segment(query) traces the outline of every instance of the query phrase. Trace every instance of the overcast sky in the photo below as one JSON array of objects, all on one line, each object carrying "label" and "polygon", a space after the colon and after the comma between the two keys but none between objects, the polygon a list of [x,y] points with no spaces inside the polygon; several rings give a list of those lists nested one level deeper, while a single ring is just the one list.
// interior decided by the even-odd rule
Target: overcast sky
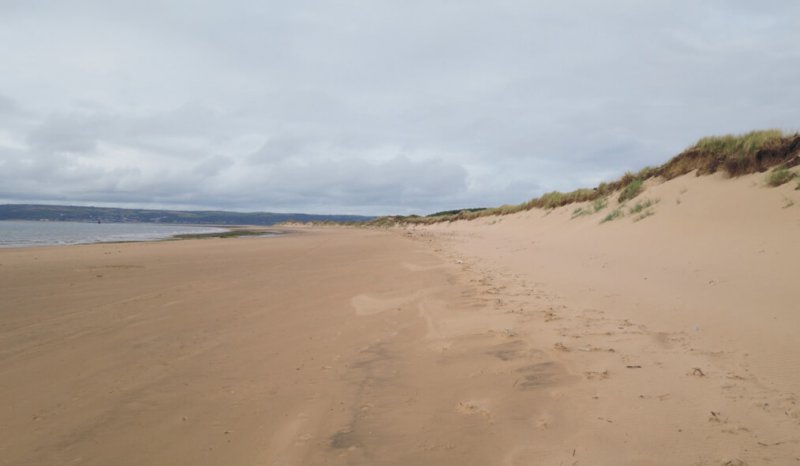
[{"label": "overcast sky", "polygon": [[702,136],[775,127],[794,132],[800,127],[800,1],[728,0],[443,1],[427,0],[256,1],[236,0],[80,1],[0,0],[0,201],[326,213],[429,213],[437,210],[521,202],[547,191],[590,187],[630,170],[662,163]]}]

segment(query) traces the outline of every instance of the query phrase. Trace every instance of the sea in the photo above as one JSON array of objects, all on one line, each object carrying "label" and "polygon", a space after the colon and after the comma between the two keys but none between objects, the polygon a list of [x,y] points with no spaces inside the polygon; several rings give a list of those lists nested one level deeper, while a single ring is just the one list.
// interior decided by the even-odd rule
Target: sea
[{"label": "sea", "polygon": [[214,227],[159,224],[145,223],[93,223],[38,221],[0,221],[0,248],[82,244],[108,242],[149,241],[166,239],[181,234],[214,233],[228,231],[224,228]]}]

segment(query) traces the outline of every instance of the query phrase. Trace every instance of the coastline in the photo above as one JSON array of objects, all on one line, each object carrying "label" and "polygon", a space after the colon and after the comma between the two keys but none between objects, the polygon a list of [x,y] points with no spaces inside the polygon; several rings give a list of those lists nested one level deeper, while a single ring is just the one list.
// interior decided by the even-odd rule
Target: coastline
[{"label": "coastline", "polygon": [[[92,244],[138,242],[160,241],[187,234],[220,234],[229,233],[238,226],[179,224],[134,222],[114,223],[29,220],[1,220],[0,225],[0,234],[4,235],[0,244],[0,248],[27,248]],[[34,226],[50,230],[48,234],[42,235]],[[19,231],[19,225],[28,225],[32,227]],[[91,229],[96,225],[98,229]],[[53,232],[54,227],[59,230]],[[10,224],[12,229],[7,229]]]}]

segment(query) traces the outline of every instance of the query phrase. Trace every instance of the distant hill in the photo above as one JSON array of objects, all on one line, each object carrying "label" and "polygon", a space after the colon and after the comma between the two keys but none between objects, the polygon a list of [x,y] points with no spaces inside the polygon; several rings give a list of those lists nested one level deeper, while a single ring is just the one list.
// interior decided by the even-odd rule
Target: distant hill
[{"label": "distant hill", "polygon": [[159,210],[47,205],[19,204],[0,205],[0,220],[67,221],[84,222],[127,223],[206,224],[221,225],[272,225],[283,222],[367,222],[375,217],[349,215],[323,215],[292,213],[206,211],[191,211]]}]

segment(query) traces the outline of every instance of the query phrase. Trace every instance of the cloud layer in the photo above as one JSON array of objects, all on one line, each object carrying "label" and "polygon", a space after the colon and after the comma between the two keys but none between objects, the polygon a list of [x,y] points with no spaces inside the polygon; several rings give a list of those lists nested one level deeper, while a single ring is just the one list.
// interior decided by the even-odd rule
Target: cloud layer
[{"label": "cloud layer", "polygon": [[16,46],[0,47],[0,200],[329,213],[425,213],[437,210],[521,202],[544,191],[589,186],[645,165],[661,163],[701,136],[770,127],[797,131],[800,94],[799,3],[791,1],[634,2],[630,0],[554,2],[494,1],[439,2],[419,1],[268,2],[154,1],[77,1],[0,2],[0,42]]}]

